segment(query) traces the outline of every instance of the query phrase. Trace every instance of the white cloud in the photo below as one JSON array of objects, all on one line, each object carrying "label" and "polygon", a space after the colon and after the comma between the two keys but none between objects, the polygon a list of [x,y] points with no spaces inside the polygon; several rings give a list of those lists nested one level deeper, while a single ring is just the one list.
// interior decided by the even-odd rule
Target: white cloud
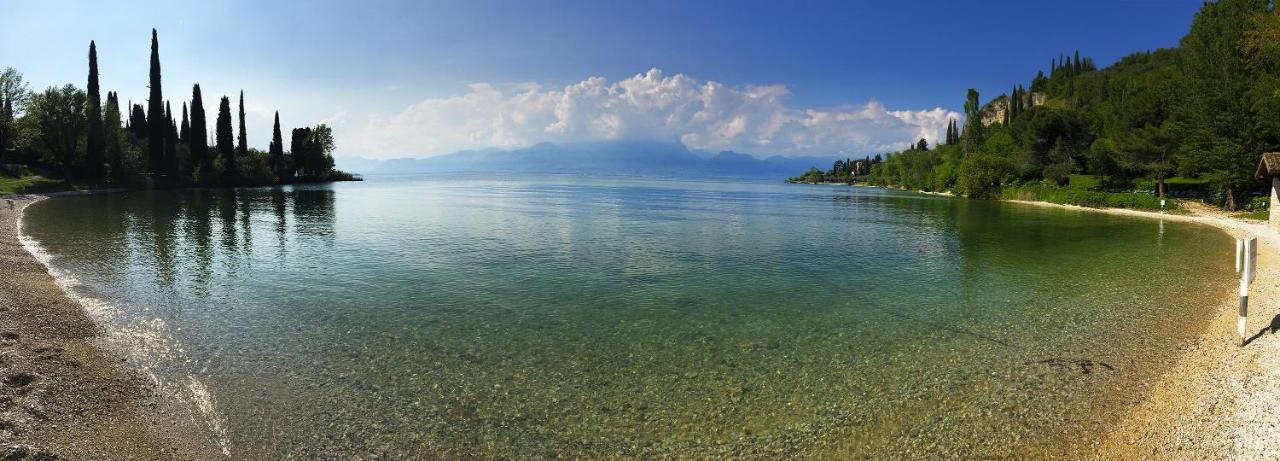
[{"label": "white cloud", "polygon": [[659,69],[652,70],[612,84],[602,77],[591,77],[563,88],[547,89],[535,84],[522,84],[499,88],[487,83],[473,83],[464,95],[422,100],[395,114],[372,116],[364,126],[353,126],[343,135],[345,152],[373,157],[415,156],[447,153],[462,149],[492,147],[520,147],[544,141],[563,142],[632,139],[679,141],[692,149],[727,150],[761,154],[805,155],[810,154],[859,154],[899,149],[923,136],[932,144],[943,136],[948,119],[960,114],[942,109],[889,111],[877,101],[825,109],[787,107],[788,89],[780,85],[755,85],[731,86],[713,81],[702,82],[682,74],[667,76]]}]

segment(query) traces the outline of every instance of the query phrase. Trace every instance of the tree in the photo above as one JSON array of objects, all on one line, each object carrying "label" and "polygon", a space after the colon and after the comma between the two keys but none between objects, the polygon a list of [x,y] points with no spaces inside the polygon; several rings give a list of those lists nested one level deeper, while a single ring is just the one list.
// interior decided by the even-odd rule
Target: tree
[{"label": "tree", "polygon": [[915,150],[920,151],[928,151],[928,143],[925,138],[921,138],[914,146]]},{"label": "tree", "polygon": [[237,155],[243,158],[248,155],[247,146],[245,122],[244,99],[243,89],[242,91],[241,89],[239,101],[239,109],[238,113],[239,117],[239,128],[237,150]]},{"label": "tree", "polygon": [[216,148],[217,154],[223,159],[226,176],[234,177],[238,175],[236,162],[231,119],[229,97],[223,96],[220,101],[215,130]]},{"label": "tree", "polygon": [[147,121],[148,157],[149,172],[164,175],[164,165],[166,160],[164,156],[166,131],[168,132],[165,121],[161,80],[161,73],[157,33],[153,27],[152,34],[150,69],[150,91],[146,116]]},{"label": "tree", "polygon": [[23,122],[24,137],[38,150],[43,152],[45,160],[60,167],[64,178],[69,179],[75,177],[78,147],[86,126],[85,113],[86,97],[84,92],[70,85],[59,87],[51,87],[30,99]]},{"label": "tree", "polygon": [[90,182],[96,182],[102,179],[102,173],[104,162],[103,125],[96,50],[96,43],[91,40],[89,50],[89,72],[87,86],[87,102],[86,109],[87,133],[85,171],[85,179]]},{"label": "tree", "polygon": [[269,146],[269,166],[278,179],[283,180],[286,176],[284,169],[284,162],[281,130],[278,110],[274,116],[274,123],[272,139]]},{"label": "tree", "polygon": [[109,92],[103,119],[103,136],[105,160],[109,168],[110,177],[114,183],[122,183],[126,178],[123,159],[125,148],[126,134],[121,125],[121,115],[117,95],[113,92]]},{"label": "tree", "polygon": [[30,93],[21,73],[10,67],[0,73],[0,161],[3,161],[5,152],[14,144],[18,133],[17,116],[24,112]]},{"label": "tree", "polygon": [[141,105],[132,105],[129,122],[130,133],[134,135],[135,140],[140,141],[148,138],[149,131],[148,125],[144,110]]},{"label": "tree", "polygon": [[981,143],[981,132],[982,128],[981,119],[981,108],[979,100],[980,96],[976,89],[968,89],[966,101],[964,105],[964,109],[966,117],[966,125],[961,135],[961,140],[963,144],[963,150],[965,153],[976,151],[977,146]]},{"label": "tree", "polygon": [[187,104],[184,102],[182,105],[182,116],[181,123],[179,127],[179,131],[178,140],[180,143],[187,144],[189,143],[190,127]]},{"label": "tree", "polygon": [[202,175],[212,174],[212,157],[208,151],[207,122],[199,83],[195,83],[192,90],[191,125],[188,141],[192,159],[192,169]]},{"label": "tree", "polygon": [[165,102],[164,133],[164,145],[163,170],[167,173],[172,173],[176,176],[177,170],[177,162],[176,147],[178,135],[177,127],[171,109],[171,104],[167,101]]}]

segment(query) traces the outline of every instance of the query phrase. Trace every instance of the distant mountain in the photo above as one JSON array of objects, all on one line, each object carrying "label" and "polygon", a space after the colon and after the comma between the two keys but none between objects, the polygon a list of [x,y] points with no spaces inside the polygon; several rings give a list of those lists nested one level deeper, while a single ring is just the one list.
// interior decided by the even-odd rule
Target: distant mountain
[{"label": "distant mountain", "polygon": [[585,173],[683,177],[709,177],[783,179],[814,166],[827,169],[837,157],[792,157],[774,156],[762,159],[747,154],[725,151],[715,154],[690,150],[678,143],[646,141],[615,141],[557,145],[543,142],[523,149],[507,150],[490,149],[462,151],[436,157],[377,160],[354,156],[340,156],[336,158],[337,168],[357,174],[387,174],[465,172],[537,173]]}]

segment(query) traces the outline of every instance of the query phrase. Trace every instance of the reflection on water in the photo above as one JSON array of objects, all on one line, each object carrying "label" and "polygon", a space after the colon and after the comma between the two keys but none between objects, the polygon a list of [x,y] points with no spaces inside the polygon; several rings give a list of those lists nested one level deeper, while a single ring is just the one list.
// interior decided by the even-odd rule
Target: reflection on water
[{"label": "reflection on water", "polygon": [[121,301],[124,322],[158,317],[181,344],[186,357],[172,372],[193,374],[209,386],[238,457],[385,455],[396,457],[627,457],[930,456],[1027,457],[1079,452],[1141,392],[1181,344],[1193,336],[1223,288],[1230,291],[1229,238],[1202,226],[856,188],[625,179],[552,178],[407,178],[307,187],[149,192],[52,199],[30,208],[24,230],[56,255],[53,264],[76,273],[103,298]]}]

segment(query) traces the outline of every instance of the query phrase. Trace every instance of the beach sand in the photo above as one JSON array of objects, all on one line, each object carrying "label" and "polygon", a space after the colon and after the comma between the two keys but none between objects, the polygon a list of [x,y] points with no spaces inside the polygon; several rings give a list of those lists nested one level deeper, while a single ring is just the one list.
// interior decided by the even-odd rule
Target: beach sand
[{"label": "beach sand", "polygon": [[1280,457],[1280,337],[1280,251],[1280,234],[1263,222],[1232,218],[1222,212],[1192,203],[1183,203],[1192,214],[1180,215],[1118,209],[1098,209],[1033,202],[1015,202],[1037,206],[1045,206],[1213,225],[1236,237],[1256,237],[1258,241],[1258,272],[1251,286],[1247,329],[1251,340],[1241,348],[1237,332],[1238,306],[1238,285],[1222,286],[1222,302],[1198,339],[1180,353],[1181,357],[1139,405],[1127,414],[1115,428],[1099,438],[1096,452],[1088,454],[1100,459],[1271,459]]},{"label": "beach sand", "polygon": [[214,459],[224,457],[217,448],[199,442],[208,438],[192,432],[199,429],[184,423],[192,418],[157,400],[150,380],[136,373],[101,341],[102,329],[56,283],[44,266],[19,243],[17,225],[22,209],[40,197],[8,197],[14,201],[14,208],[0,200],[0,459]]}]

